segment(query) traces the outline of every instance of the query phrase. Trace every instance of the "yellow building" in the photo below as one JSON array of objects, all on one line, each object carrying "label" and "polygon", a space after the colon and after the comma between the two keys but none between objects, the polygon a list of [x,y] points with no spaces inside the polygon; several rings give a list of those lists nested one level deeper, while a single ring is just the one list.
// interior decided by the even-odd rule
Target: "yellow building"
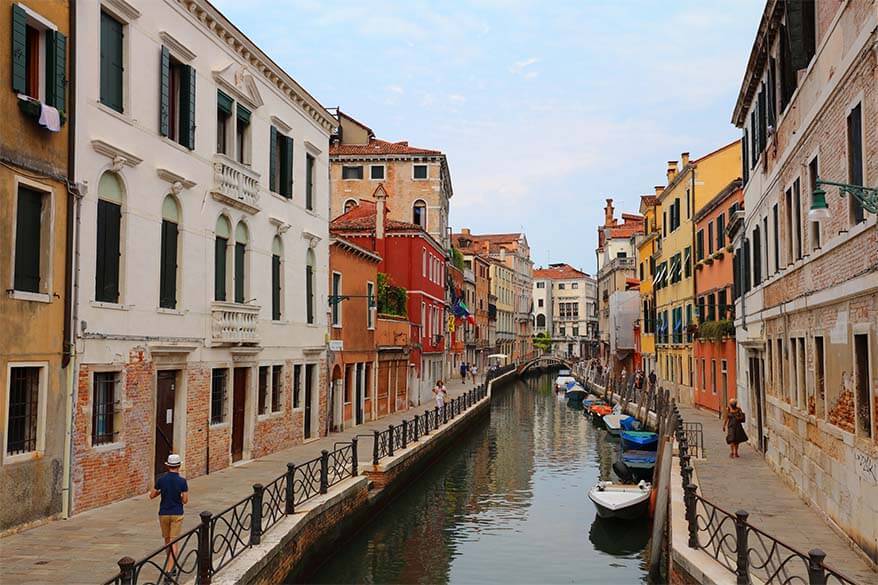
[{"label": "yellow building", "polygon": [[696,322],[694,293],[695,287],[695,274],[693,268],[694,234],[693,215],[739,175],[742,167],[740,141],[735,141],[693,161],[689,161],[689,153],[683,153],[680,167],[676,161],[669,161],[667,169],[667,185],[658,196],[655,211],[659,217],[660,235],[655,241],[655,274],[653,278],[656,304],[656,355],[660,384],[672,391],[674,397],[686,404],[694,404],[694,369],[691,331]]},{"label": "yellow building", "polygon": [[655,271],[655,261],[653,257],[660,228],[660,216],[657,212],[657,199],[664,187],[657,186],[655,195],[647,195],[641,196],[640,214],[644,217],[644,234],[637,236],[636,244],[637,248],[637,272],[640,283],[640,337],[641,367],[645,375],[656,371],[655,336],[655,322],[656,316],[653,278]]}]

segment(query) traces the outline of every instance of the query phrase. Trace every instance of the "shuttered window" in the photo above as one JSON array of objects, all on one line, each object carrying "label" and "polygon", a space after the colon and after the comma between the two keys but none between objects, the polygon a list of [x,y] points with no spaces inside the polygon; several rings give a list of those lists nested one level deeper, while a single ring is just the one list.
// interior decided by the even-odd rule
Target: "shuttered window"
[{"label": "shuttered window", "polygon": [[280,150],[278,142],[279,133],[276,127],[270,126],[270,141],[269,164],[269,188],[272,192],[279,193],[279,173],[280,163],[279,158],[280,154]]},{"label": "shuttered window", "polygon": [[314,323],[314,283],[315,263],[313,251],[309,249],[307,253],[305,274],[306,286],[306,321],[309,325]]},{"label": "shuttered window", "polygon": [[176,308],[176,290],[177,246],[178,228],[177,224],[163,219],[161,227],[161,260],[160,283],[160,307],[172,309]]},{"label": "shuttered window", "polygon": [[216,301],[226,301],[226,290],[227,268],[226,252],[228,244],[228,239],[221,237],[216,237],[215,242],[215,293],[214,297]]},{"label": "shuttered window", "polygon": [[282,407],[282,393],[283,371],[283,365],[273,365],[272,369],[271,396],[271,412],[280,412]]},{"label": "shuttered window", "polygon": [[281,320],[281,257],[277,254],[272,254],[272,320]]},{"label": "shuttered window", "polygon": [[235,142],[236,144],[236,160],[242,164],[248,164],[250,163],[247,151],[247,135],[251,117],[251,112],[246,108],[238,104],[236,110]]},{"label": "shuttered window", "polygon": [[270,131],[270,166],[269,181],[271,190],[287,198],[293,198],[293,154],[294,148],[293,139],[280,133],[273,125]]},{"label": "shuttered window", "polygon": [[237,303],[243,303],[245,300],[244,296],[245,262],[246,244],[236,242],[234,250],[234,266],[235,270],[234,281],[234,301]]},{"label": "shuttered window", "polygon": [[27,94],[27,15],[23,8],[17,4],[12,4],[12,26],[11,30],[12,44],[12,50],[11,54],[12,64],[12,87],[14,92],[21,94]]},{"label": "shuttered window", "polygon": [[119,112],[123,112],[123,40],[124,36],[123,24],[102,10],[100,26],[100,101],[105,105]]},{"label": "shuttered window", "polygon": [[[863,186],[863,145],[862,122],[862,105],[858,104],[851,111],[847,118],[848,148],[848,175],[850,184]],[[849,196],[850,204],[850,221],[855,224],[865,220],[863,205],[853,196]]]},{"label": "shuttered window", "polygon": [[[26,95],[35,99],[40,99],[42,93],[46,103],[64,112],[66,105],[66,58],[67,38],[58,31],[44,29],[43,25],[31,20],[23,7],[16,3],[11,6],[12,11],[11,26],[11,52],[12,88],[14,92]],[[41,84],[45,89],[41,93]]]},{"label": "shuttered window", "polygon": [[41,292],[42,215],[43,201],[46,194],[24,186],[19,186],[17,205],[15,248],[14,283],[15,291]]},{"label": "shuttered window", "polygon": [[99,198],[97,210],[96,267],[95,300],[104,302],[117,303],[119,299],[119,273],[121,205]]},{"label": "shuttered window", "polygon": [[196,72],[193,67],[181,63],[172,57],[167,47],[162,46],[160,56],[160,114],[159,129],[161,134],[168,137],[191,150],[195,148],[195,110]]},{"label": "shuttered window", "polygon": [[314,210],[314,181],[315,159],[312,155],[308,154],[306,157],[306,171],[305,206],[307,210]]},{"label": "shuttered window", "polygon": [[46,31],[45,35],[46,49],[46,103],[63,112],[66,108],[66,54],[67,40],[65,36],[57,31]]}]

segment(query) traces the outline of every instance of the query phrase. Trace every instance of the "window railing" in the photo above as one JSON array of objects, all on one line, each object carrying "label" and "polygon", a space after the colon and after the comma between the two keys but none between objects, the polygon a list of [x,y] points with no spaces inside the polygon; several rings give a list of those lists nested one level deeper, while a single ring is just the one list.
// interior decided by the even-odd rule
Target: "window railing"
[{"label": "window railing", "polygon": [[253,214],[259,210],[259,181],[260,175],[248,167],[222,154],[215,154],[214,159],[214,185],[211,191],[215,199]]},{"label": "window railing", "polygon": [[261,306],[221,302],[213,302],[211,309],[211,345],[240,344],[238,343],[257,344],[261,341],[258,329],[258,317]]}]

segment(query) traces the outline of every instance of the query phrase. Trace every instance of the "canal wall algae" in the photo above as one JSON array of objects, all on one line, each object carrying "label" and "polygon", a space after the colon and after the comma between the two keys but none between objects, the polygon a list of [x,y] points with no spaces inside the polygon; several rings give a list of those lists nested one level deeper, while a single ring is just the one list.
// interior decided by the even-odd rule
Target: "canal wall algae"
[{"label": "canal wall algae", "polygon": [[[260,544],[252,546],[220,573],[215,575],[212,582],[233,585],[257,585],[296,582],[308,575],[331,555],[337,544],[354,534],[373,518],[414,478],[428,465],[450,447],[459,436],[489,414],[492,391],[518,377],[513,369],[487,382],[484,397],[455,415],[436,420],[443,424],[426,434],[419,434],[417,441],[406,441],[406,447],[394,449],[392,455],[385,455],[377,464],[360,462],[360,475],[343,480],[330,490],[296,507],[296,513],[280,520],[271,531],[263,536]],[[391,429],[389,433],[392,442],[394,435]]]}]

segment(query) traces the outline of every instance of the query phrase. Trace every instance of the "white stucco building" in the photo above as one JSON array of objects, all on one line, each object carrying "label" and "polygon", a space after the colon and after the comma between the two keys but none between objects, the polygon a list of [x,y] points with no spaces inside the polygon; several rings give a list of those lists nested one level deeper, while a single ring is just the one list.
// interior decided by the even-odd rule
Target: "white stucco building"
[{"label": "white stucco building", "polygon": [[76,512],[147,491],[168,452],[181,453],[184,473],[191,478],[325,434],[325,349],[329,203],[328,148],[333,116],[210,4],[202,0],[77,1],[76,157],[75,174],[84,194],[76,210],[76,373],[71,502]]},{"label": "white stucco building", "polygon": [[533,300],[535,318],[534,330],[536,334],[543,332],[551,336],[554,342],[554,351],[571,357],[580,358],[592,357],[592,351],[596,350],[597,338],[597,295],[595,278],[564,263],[554,263],[545,268],[534,269]]}]

